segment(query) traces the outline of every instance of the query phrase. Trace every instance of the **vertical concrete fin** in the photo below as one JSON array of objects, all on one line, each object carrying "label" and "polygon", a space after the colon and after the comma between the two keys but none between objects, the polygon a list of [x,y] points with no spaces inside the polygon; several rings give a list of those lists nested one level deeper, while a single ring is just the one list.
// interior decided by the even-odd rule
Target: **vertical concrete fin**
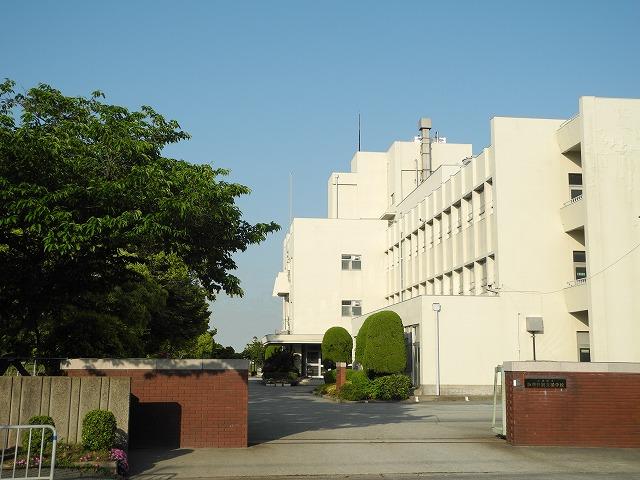
[{"label": "vertical concrete fin", "polygon": [[71,377],[71,391],[69,409],[69,422],[68,439],[69,443],[78,443],[79,437],[79,432],[81,428],[79,416],[80,394],[81,386],[81,377]]},{"label": "vertical concrete fin", "polygon": [[42,394],[40,412],[41,415],[50,415],[50,408],[51,386],[51,377],[39,377],[42,378]]},{"label": "vertical concrete fin", "polygon": [[71,378],[67,377],[53,377],[51,380],[51,387],[49,415],[53,418],[59,437],[70,443],[72,443],[69,439],[69,419],[70,409],[71,387]]},{"label": "vertical concrete fin", "polygon": [[108,404],[110,410],[115,416],[117,423],[119,441],[128,445],[129,417],[131,382],[130,377],[110,377],[109,399]]}]

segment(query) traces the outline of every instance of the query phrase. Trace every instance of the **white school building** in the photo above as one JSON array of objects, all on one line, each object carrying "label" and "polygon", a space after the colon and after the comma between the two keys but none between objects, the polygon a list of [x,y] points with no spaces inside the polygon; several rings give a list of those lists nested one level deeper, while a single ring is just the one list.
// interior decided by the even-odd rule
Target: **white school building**
[{"label": "white school building", "polygon": [[470,144],[453,144],[431,135],[431,119],[420,119],[418,137],[411,141],[395,141],[386,152],[356,152],[348,172],[332,173],[328,181],[328,218],[295,218],[284,240],[282,272],[278,272],[273,292],[283,301],[282,331],[264,337],[264,343],[288,345],[298,354],[303,375],[321,375],[320,345],[324,331],[333,326],[343,326],[355,336],[366,316],[381,309],[393,310],[402,317],[407,339],[410,374],[425,393],[433,393],[436,380],[436,316],[432,304],[439,303],[439,353],[441,394],[481,394],[491,392],[494,367],[506,360],[532,360],[532,338],[526,329],[526,317],[543,317],[544,333],[536,335],[536,355],[539,360],[619,362],[640,362],[640,100],[580,97],[578,114],[568,120],[496,117],[491,120],[491,145],[474,155]]}]

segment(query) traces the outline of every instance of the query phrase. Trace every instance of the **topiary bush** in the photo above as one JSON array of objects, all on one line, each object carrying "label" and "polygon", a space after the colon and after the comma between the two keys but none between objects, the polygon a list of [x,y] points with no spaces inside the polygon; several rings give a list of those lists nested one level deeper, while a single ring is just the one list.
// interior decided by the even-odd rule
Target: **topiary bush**
[{"label": "topiary bush", "polygon": [[[31,431],[31,454],[35,452],[39,453],[43,439],[43,430],[35,429]],[[50,425],[55,427],[55,424],[51,416],[41,415],[39,416],[32,416],[28,421],[28,425]],[[53,432],[48,429],[44,429],[44,448],[53,442]],[[29,430],[22,433],[22,446],[25,451],[29,448]]]},{"label": "topiary bush", "polygon": [[372,398],[382,400],[404,400],[408,398],[411,392],[412,383],[410,378],[408,376],[400,374],[395,374],[393,375],[383,376],[375,378],[371,383],[369,387],[369,391]]},{"label": "topiary bush", "polygon": [[113,447],[115,439],[117,426],[115,417],[113,413],[107,410],[97,410],[89,411],[85,416],[82,423],[82,444],[85,449],[92,450],[107,450]]},{"label": "topiary bush", "polygon": [[374,316],[372,315],[366,318],[361,326],[356,336],[355,357],[355,361],[361,364],[364,364],[365,352],[366,348],[367,334],[368,328],[371,322],[370,319]]},{"label": "topiary bush", "polygon": [[404,372],[406,365],[406,351],[403,326],[400,317],[393,311],[381,311],[370,316],[367,320],[366,338],[363,364],[366,370],[375,376],[392,374]]},{"label": "topiary bush", "polygon": [[353,340],[349,332],[344,327],[331,327],[324,334],[321,347],[323,362],[330,362],[334,363],[341,362],[351,363],[352,359]]},{"label": "topiary bush", "polygon": [[351,401],[355,401],[364,400],[370,398],[370,385],[371,383],[364,371],[359,371],[347,370],[347,381],[338,392],[339,398]]},{"label": "topiary bush", "polygon": [[282,346],[274,345],[267,345],[265,348],[264,357],[265,361],[269,358],[273,356],[274,354],[282,352]]}]

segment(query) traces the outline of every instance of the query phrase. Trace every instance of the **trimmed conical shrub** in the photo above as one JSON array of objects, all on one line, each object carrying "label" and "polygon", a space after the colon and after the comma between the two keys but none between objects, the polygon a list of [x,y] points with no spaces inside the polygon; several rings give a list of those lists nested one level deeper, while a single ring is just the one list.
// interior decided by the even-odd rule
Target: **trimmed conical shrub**
[{"label": "trimmed conical shrub", "polygon": [[404,330],[401,319],[394,311],[382,311],[372,315],[367,319],[368,325],[366,331],[366,337],[363,362],[365,369],[375,375],[384,375],[404,372],[406,365],[406,352],[404,336]]},{"label": "trimmed conical shrub", "polygon": [[344,327],[331,327],[324,334],[322,342],[322,357],[323,361],[329,361],[334,363],[341,362],[351,363],[352,359],[353,340],[349,332]]},{"label": "trimmed conical shrub", "polygon": [[361,364],[364,364],[365,353],[368,327],[370,323],[370,319],[374,316],[372,315],[365,319],[358,332],[356,338],[355,357],[355,361]]}]

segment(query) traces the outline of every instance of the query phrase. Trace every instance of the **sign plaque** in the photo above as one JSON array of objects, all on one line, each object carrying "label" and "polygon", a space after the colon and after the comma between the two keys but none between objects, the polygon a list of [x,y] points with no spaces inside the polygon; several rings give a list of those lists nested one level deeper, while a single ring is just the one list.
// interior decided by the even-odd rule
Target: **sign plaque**
[{"label": "sign plaque", "polygon": [[554,388],[565,389],[567,388],[566,383],[566,379],[562,378],[525,378],[525,388],[537,388],[550,389]]}]

